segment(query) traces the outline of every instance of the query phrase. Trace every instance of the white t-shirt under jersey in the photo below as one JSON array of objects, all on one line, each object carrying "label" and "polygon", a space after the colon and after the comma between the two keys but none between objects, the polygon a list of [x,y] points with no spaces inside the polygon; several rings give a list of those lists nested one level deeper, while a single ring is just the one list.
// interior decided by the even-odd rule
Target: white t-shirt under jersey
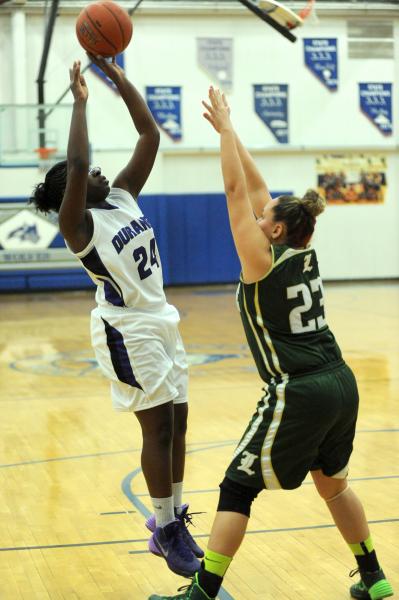
[{"label": "white t-shirt under jersey", "polygon": [[121,307],[146,312],[161,312],[175,309],[167,303],[163,288],[162,268],[153,230],[151,225],[130,193],[118,188],[112,188],[106,200],[110,208],[90,208],[94,228],[92,238],[84,250],[74,254],[79,258],[89,275],[97,286],[96,300],[100,308]]}]

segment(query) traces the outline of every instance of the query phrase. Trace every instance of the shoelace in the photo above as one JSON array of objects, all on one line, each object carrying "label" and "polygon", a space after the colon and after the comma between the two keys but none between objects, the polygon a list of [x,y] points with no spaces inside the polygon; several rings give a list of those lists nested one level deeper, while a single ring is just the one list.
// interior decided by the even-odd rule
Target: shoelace
[{"label": "shoelace", "polygon": [[358,584],[357,584],[359,587],[359,589],[367,591],[367,587],[364,582],[361,576],[359,568],[357,568],[350,571],[349,575],[350,577],[354,577],[355,575],[359,574],[360,578],[360,580]]},{"label": "shoelace", "polygon": [[182,514],[183,519],[186,525],[193,525],[194,528],[195,526],[192,519],[193,514],[194,515],[205,514],[204,512],[192,512],[190,513]]},{"label": "shoelace", "polygon": [[179,587],[177,591],[179,592],[182,591],[186,592],[189,591],[189,590],[192,585],[194,581],[194,577],[190,578],[190,584],[189,584]]}]

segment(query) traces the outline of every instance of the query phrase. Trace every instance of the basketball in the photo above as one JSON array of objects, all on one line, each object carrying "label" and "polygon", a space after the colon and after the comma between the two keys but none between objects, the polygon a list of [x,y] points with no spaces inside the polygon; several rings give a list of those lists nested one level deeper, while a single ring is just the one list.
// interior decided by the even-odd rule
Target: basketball
[{"label": "basketball", "polygon": [[132,36],[132,21],[127,11],[111,0],[105,0],[90,4],[81,11],[76,22],[76,33],[80,44],[87,51],[93,54],[105,57],[112,57],[122,52],[128,45]]}]

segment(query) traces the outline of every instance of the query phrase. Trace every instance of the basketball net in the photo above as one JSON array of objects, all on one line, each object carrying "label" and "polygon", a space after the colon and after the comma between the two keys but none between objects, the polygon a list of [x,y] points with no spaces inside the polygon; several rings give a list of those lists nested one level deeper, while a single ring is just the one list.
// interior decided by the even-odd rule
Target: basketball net
[{"label": "basketball net", "polygon": [[55,161],[55,155],[58,149],[54,147],[40,147],[35,149],[38,156],[38,168],[40,173],[46,173],[53,165]]},{"label": "basketball net", "polygon": [[308,1],[305,7],[299,11],[298,15],[301,18],[305,21],[310,24],[311,23],[316,24],[320,21],[319,20],[316,13],[316,0],[308,0]]},{"label": "basketball net", "polygon": [[[320,22],[316,14],[316,7],[315,9],[316,0],[308,0],[307,4],[297,14],[300,19],[302,19],[303,23],[312,24],[316,24]],[[287,23],[288,29],[294,29],[302,23]]]}]

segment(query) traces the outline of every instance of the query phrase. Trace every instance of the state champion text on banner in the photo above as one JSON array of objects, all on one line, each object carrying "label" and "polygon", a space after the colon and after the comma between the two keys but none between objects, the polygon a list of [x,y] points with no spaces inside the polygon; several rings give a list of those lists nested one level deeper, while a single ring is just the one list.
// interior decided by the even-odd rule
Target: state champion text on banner
[{"label": "state champion text on banner", "polygon": [[288,106],[288,84],[254,84],[254,104],[256,113],[272,132],[278,142],[286,145],[289,141]]},{"label": "state champion text on banner", "polygon": [[338,47],[336,38],[304,38],[304,57],[306,65],[310,70],[329,90],[334,91],[338,90]]},{"label": "state champion text on banner", "polygon": [[182,138],[181,115],[181,86],[146,86],[146,100],[150,110],[156,121],[161,128],[166,134],[170,136],[173,141],[180,141]]},{"label": "state champion text on banner", "polygon": [[233,75],[232,71],[233,53],[233,38],[197,38],[197,49],[198,63],[225,92],[231,92],[233,85]]},{"label": "state champion text on banner", "polygon": [[392,111],[392,83],[359,83],[360,107],[362,111],[380,131],[385,135],[392,135],[393,130]]}]

